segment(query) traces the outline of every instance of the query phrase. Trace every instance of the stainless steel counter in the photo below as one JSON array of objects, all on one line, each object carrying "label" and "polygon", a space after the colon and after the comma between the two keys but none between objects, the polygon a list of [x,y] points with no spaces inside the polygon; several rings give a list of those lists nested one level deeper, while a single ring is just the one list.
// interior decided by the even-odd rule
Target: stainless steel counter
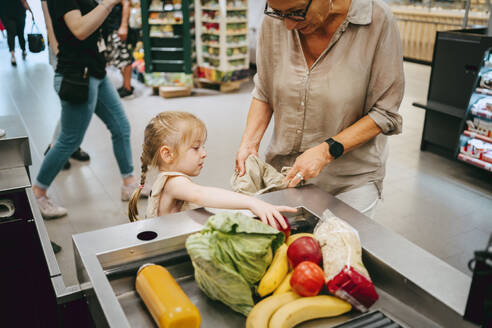
[{"label": "stainless steel counter", "polygon": [[[134,287],[135,272],[139,265],[146,262],[168,263],[167,267],[200,310],[204,319],[202,327],[231,327],[244,324],[244,318],[218,303],[208,300],[195,284],[189,264],[185,261],[171,261],[187,256],[183,250],[186,238],[191,234],[200,230],[211,214],[202,209],[174,214],[159,218],[144,220],[90,232],[74,235],[73,240],[78,279],[86,296],[94,318],[98,326],[122,327],[145,327],[154,325],[149,315],[136,294]],[[325,209],[329,209],[336,215],[345,220],[358,230],[362,241],[364,260],[381,298],[372,308],[380,309],[408,327],[474,327],[462,319],[471,282],[470,278],[439,259],[375,222],[313,185],[309,185],[302,188],[279,191],[260,196],[264,200],[274,203],[305,208],[299,215],[321,217]],[[328,327],[357,315],[357,311],[336,319],[307,322],[301,327]],[[155,239],[147,241],[139,240],[136,235],[145,231],[152,231],[158,234]]]},{"label": "stainless steel counter", "polygon": [[0,127],[5,130],[6,135],[0,138],[0,170],[4,169],[8,169],[16,167],[27,167],[32,164],[28,138],[26,131],[21,121],[18,116],[0,116]]}]

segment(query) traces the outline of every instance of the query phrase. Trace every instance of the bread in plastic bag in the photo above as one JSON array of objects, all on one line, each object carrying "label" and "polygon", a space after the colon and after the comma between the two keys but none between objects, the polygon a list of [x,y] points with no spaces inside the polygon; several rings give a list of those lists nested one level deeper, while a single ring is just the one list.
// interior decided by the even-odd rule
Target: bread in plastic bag
[{"label": "bread in plastic bag", "polygon": [[314,230],[314,236],[319,243],[322,251],[323,259],[323,265],[325,276],[325,281],[330,292],[340,298],[350,303],[357,309],[363,312],[367,311],[370,306],[376,302],[378,295],[371,280],[368,272],[364,266],[362,260],[362,250],[359,236],[357,231],[346,222],[337,217],[328,210],[326,210]]}]

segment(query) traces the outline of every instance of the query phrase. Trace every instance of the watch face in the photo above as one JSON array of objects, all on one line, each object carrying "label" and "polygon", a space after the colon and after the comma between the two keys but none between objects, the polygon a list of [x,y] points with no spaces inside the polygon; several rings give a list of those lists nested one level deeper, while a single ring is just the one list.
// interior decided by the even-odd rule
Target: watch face
[{"label": "watch face", "polygon": [[344,150],[343,145],[337,142],[335,142],[329,147],[330,153],[331,155],[336,158],[342,155]]}]

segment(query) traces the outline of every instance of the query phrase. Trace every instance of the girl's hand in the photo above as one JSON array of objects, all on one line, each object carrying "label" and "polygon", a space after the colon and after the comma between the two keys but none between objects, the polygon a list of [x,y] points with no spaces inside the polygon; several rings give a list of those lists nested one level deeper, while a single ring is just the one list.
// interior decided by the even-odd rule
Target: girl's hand
[{"label": "girl's hand", "polygon": [[292,207],[284,206],[277,206],[268,203],[254,198],[250,209],[253,213],[259,217],[262,222],[271,226],[278,230],[279,226],[286,230],[287,224],[284,218],[280,212],[287,212],[296,213],[297,209]]}]

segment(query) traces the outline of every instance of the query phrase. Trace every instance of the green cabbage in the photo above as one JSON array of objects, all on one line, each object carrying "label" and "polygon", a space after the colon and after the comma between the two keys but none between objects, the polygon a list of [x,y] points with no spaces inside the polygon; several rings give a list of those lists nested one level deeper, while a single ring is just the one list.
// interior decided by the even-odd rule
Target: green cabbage
[{"label": "green cabbage", "polygon": [[195,271],[195,280],[204,293],[212,299],[221,301],[237,312],[247,315],[254,305],[252,291],[264,274],[271,262],[276,249],[284,242],[284,234],[258,220],[253,219],[240,213],[232,213],[224,212],[210,217],[202,231],[192,235],[186,240],[186,247]]}]

